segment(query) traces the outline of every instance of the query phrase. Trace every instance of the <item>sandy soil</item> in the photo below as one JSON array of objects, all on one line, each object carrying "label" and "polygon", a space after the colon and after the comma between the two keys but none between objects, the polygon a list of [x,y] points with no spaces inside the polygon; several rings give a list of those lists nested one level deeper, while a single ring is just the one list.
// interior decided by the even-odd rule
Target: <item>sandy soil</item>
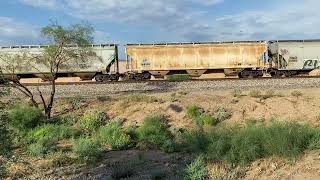
[{"label": "sandy soil", "polygon": [[[249,118],[262,119],[267,123],[273,118],[285,121],[295,121],[315,127],[320,127],[320,89],[316,88],[310,89],[295,89],[279,90],[273,89],[274,93],[272,97],[265,99],[255,98],[250,96],[250,90],[242,92],[242,96],[238,97],[233,97],[232,91],[185,91],[157,93],[147,93],[140,95],[140,98],[132,98],[136,94],[121,94],[110,97],[93,97],[82,100],[77,97],[72,99],[68,98],[58,99],[55,109],[55,114],[63,114],[69,111],[72,107],[70,102],[80,103],[78,111],[80,114],[90,109],[102,109],[112,118],[121,116],[126,119],[125,126],[129,126],[135,124],[139,125],[143,122],[143,118],[149,115],[160,114],[167,116],[169,125],[181,128],[195,128],[194,123],[186,115],[186,107],[195,104],[202,107],[207,111],[211,111],[218,106],[228,108],[232,113],[232,117],[221,124],[233,124],[238,123],[243,124]],[[182,173],[185,166],[192,157],[186,156],[182,154],[167,154],[157,151],[130,150],[126,151],[108,152],[104,155],[96,166],[87,168],[82,165],[72,166],[64,166],[53,168],[48,167],[47,163],[40,160],[32,159],[28,159],[30,166],[23,164],[20,166],[14,166],[13,170],[17,175],[11,177],[22,177],[18,175],[33,170],[37,174],[27,175],[32,179],[109,179],[114,164],[127,162],[137,157],[143,157],[144,163],[139,169],[135,169],[135,173],[128,179],[150,179],[150,170],[162,169],[168,174],[167,179],[177,179],[179,174]],[[221,174],[225,179],[320,179],[320,151],[309,151],[294,161],[290,161],[273,157],[256,161],[249,166],[241,170],[227,169],[215,163],[208,166],[208,170],[219,178]],[[302,93],[302,97],[294,97],[290,94],[294,91],[298,91]],[[232,177],[226,178],[225,174],[236,174]],[[260,92],[264,94],[265,90]]]}]

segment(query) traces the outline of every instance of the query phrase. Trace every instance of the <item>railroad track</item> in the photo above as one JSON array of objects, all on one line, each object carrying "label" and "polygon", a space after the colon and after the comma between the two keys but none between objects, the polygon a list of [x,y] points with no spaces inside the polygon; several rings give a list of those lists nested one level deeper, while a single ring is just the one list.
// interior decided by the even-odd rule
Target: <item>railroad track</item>
[{"label": "railroad track", "polygon": [[[252,80],[261,80],[280,79],[303,79],[311,78],[309,79],[316,78],[320,78],[320,76],[297,76],[293,77],[279,77],[275,78],[271,77],[251,78],[239,78],[235,77],[229,78],[217,78],[197,79],[191,79],[179,81],[158,80],[140,81],[125,81],[109,82],[105,82],[87,81],[67,82],[56,82],[56,85],[62,85],[60,86],[67,85],[88,85],[99,84],[103,85],[108,84],[135,84],[148,83],[152,84],[174,82],[192,82],[211,81],[229,81],[234,80],[232,81]],[[51,84],[48,82],[41,82],[39,83],[22,83],[23,85],[28,86],[47,86]],[[0,87],[2,86],[1,84]]]}]

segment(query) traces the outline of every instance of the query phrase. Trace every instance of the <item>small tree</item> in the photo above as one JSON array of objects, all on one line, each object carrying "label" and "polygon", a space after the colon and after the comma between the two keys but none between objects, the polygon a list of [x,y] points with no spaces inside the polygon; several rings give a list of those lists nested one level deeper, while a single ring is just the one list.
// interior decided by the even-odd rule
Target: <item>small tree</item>
[{"label": "small tree", "polygon": [[8,85],[19,90],[30,99],[33,105],[34,106],[38,107],[38,104],[32,91],[26,86],[20,83],[19,78],[15,77],[16,72],[24,68],[29,68],[29,70],[35,70],[51,84],[51,92],[47,100],[38,88],[38,93],[40,97],[46,117],[50,119],[56,91],[56,80],[61,69],[71,69],[75,67],[79,67],[84,64],[88,58],[85,57],[94,55],[88,45],[93,43],[93,34],[94,30],[90,25],[82,24],[71,25],[70,27],[64,27],[55,23],[42,28],[41,33],[50,42],[40,54],[32,54],[28,52],[25,52],[17,54],[12,54],[4,53],[0,54],[0,61],[5,64],[1,66],[0,71],[5,82],[8,82]]}]

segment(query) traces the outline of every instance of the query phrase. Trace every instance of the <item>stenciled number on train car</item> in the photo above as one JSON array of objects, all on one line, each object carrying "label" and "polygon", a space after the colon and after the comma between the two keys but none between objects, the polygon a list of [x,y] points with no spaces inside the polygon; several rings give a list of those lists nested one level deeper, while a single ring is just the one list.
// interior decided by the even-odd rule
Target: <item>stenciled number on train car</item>
[{"label": "stenciled number on train car", "polygon": [[303,69],[320,69],[320,60],[318,59],[305,59],[305,63],[304,64]]}]

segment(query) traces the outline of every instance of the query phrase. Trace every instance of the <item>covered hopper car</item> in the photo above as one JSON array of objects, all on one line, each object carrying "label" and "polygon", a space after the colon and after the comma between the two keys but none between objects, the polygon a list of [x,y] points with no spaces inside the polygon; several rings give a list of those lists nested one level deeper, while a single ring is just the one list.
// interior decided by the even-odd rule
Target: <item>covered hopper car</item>
[{"label": "covered hopper car", "polygon": [[203,74],[217,72],[222,72],[228,75],[240,75],[242,78],[250,75],[257,77],[263,75],[263,70],[268,70],[268,43],[264,41],[248,41],[246,42],[222,42],[200,43],[184,43],[156,44],[130,44],[126,45],[127,63],[128,70],[139,73],[149,73],[156,77],[164,77],[165,75],[178,74],[188,74],[191,76],[198,77]]},{"label": "covered hopper car", "polygon": [[[90,49],[91,48],[95,55],[87,56],[85,60],[80,58],[85,58],[79,56],[78,59],[73,60],[71,66],[62,66],[57,76],[60,77],[79,77],[83,80],[91,80],[96,77],[104,73],[104,77],[113,80],[119,80],[118,61],[118,46],[115,44],[101,44],[97,45],[91,45]],[[44,79],[44,75],[50,72],[49,67],[31,61],[32,65],[25,62],[5,62],[4,58],[0,58],[0,66],[4,67],[11,63],[16,63],[15,66],[18,67],[14,72],[2,68],[4,76],[12,76],[13,72],[17,78],[34,78],[36,77]],[[15,57],[11,55],[19,55],[16,57],[22,57],[22,61],[23,61],[23,56],[30,56],[32,57],[43,52],[46,46],[40,45],[30,45],[26,46],[10,46],[0,47],[0,55],[7,55]],[[68,46],[71,48],[78,48],[75,46]],[[111,66],[115,64],[113,72]]]}]

